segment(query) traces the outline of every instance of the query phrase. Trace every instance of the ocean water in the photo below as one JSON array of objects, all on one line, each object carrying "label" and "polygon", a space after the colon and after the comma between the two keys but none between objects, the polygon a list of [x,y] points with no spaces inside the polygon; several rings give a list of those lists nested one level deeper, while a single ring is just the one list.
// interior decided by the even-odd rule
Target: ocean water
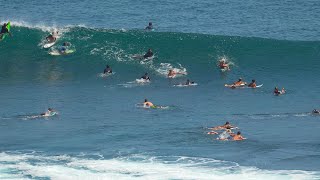
[{"label": "ocean water", "polygon": [[[320,5],[318,1],[223,1],[140,1],[54,1],[30,1],[22,5],[20,1],[13,0],[3,4],[0,22],[11,20],[13,37],[8,37],[0,43],[0,179],[295,179],[320,179],[320,148],[318,131],[320,116],[310,114],[312,110],[319,107],[320,45],[318,34]],[[232,141],[218,141],[214,135],[207,135],[208,127],[223,125],[227,120],[239,128],[246,140],[238,142]],[[52,56],[48,54],[52,49],[43,49],[44,39],[54,29],[60,30],[61,36],[53,49],[66,41],[71,43],[76,52],[65,56]],[[263,87],[255,89],[230,89],[223,86],[235,81],[240,77],[249,82],[254,79]],[[153,61],[141,62],[131,57],[137,54],[144,54],[149,47],[156,53]],[[232,63],[231,71],[221,72],[217,67],[217,61],[223,58]],[[139,106],[146,98],[158,105],[167,107],[163,109],[146,109]],[[170,80],[166,76],[168,70],[174,68],[188,73]],[[39,117],[49,106],[58,111],[58,115],[50,117]],[[146,84],[136,83],[135,79],[140,78],[147,71],[152,81]],[[106,64],[110,64],[115,73],[104,78],[101,74]],[[287,94],[276,96],[272,94],[274,86],[286,88]],[[194,81],[199,85],[190,87],[176,87],[188,79]],[[155,31],[149,32],[142,30],[150,20],[154,23]]]}]

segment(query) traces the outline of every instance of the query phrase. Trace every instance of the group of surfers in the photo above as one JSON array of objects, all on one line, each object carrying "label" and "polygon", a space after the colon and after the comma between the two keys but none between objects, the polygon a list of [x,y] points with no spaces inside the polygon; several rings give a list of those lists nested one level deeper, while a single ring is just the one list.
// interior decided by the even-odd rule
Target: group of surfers
[{"label": "group of surfers", "polygon": [[[232,125],[227,121],[224,125],[213,127],[208,129],[212,130],[206,134],[213,135],[218,135],[217,140],[230,140],[239,141],[244,140],[247,139],[242,136],[240,131],[239,131],[236,133],[232,132],[232,129],[236,128],[238,128]],[[220,133],[219,133],[216,131],[224,131]]]}]

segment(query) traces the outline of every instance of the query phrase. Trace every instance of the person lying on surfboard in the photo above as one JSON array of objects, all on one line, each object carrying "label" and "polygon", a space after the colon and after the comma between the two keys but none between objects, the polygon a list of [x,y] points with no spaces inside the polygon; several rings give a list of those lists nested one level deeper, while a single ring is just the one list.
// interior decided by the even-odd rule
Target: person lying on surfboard
[{"label": "person lying on surfboard", "polygon": [[143,55],[143,59],[144,57],[145,59],[153,56],[153,53],[151,49],[148,49],[148,50],[144,56]]},{"label": "person lying on surfboard", "polygon": [[246,85],[247,83],[243,81],[242,82],[242,78],[239,78],[239,80],[233,83],[233,85],[238,86]]},{"label": "person lying on surfboard", "polygon": [[228,121],[223,125],[214,127],[208,129],[214,130],[229,129],[234,128],[236,127],[232,126]]},{"label": "person lying on surfboard", "polygon": [[257,87],[256,82],[257,81],[253,80],[252,81],[248,86],[248,87],[255,88]]},{"label": "person lying on surfboard", "polygon": [[0,39],[2,39],[2,36],[7,33],[11,36],[12,36],[11,32],[8,30],[7,25],[9,24],[5,23],[4,23],[1,29],[0,35]]},{"label": "person lying on surfboard", "polygon": [[112,73],[112,70],[110,66],[108,65],[106,65],[106,68],[104,70],[104,74],[111,73]]},{"label": "person lying on surfboard", "polygon": [[174,78],[177,74],[182,74],[186,75],[186,72],[177,72],[171,69],[170,69],[167,76],[170,78]]},{"label": "person lying on surfboard", "polygon": [[44,113],[39,114],[42,116],[52,116],[55,112],[52,108],[48,108],[48,110]]},{"label": "person lying on surfboard", "polygon": [[54,42],[55,42],[57,38],[55,37],[58,35],[58,31],[54,32],[56,31],[52,32],[52,34],[50,34],[50,35],[46,37],[46,39],[49,43]]},{"label": "person lying on surfboard", "polygon": [[62,54],[66,54],[66,52],[68,48],[71,44],[68,42],[64,42],[63,44],[59,49],[60,53]]},{"label": "person lying on surfboard", "polygon": [[145,107],[156,107],[152,104],[154,103],[152,103],[146,99],[145,100],[143,104]]},{"label": "person lying on surfboard", "polygon": [[320,111],[316,109],[315,109],[311,112],[314,114],[320,114]]}]

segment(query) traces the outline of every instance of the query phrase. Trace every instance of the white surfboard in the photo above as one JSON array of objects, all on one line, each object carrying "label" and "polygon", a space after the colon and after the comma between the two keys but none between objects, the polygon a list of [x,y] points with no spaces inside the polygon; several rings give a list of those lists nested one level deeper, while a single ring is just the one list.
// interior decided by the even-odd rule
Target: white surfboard
[{"label": "white surfboard", "polygon": [[62,52],[56,50],[54,51],[49,52],[50,55],[57,56],[70,54],[76,51],[74,50],[66,50],[65,53],[60,53]]}]

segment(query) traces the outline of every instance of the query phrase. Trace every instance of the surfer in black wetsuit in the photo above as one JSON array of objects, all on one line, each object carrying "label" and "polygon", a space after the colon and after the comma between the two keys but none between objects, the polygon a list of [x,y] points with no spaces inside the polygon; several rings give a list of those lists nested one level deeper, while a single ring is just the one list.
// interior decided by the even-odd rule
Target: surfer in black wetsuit
[{"label": "surfer in black wetsuit", "polygon": [[320,111],[316,109],[315,109],[311,112],[314,114],[320,114]]},{"label": "surfer in black wetsuit", "polygon": [[149,22],[149,25],[144,29],[148,30],[152,30],[153,28],[152,22]]},{"label": "surfer in black wetsuit", "polygon": [[147,58],[154,56],[153,55],[153,53],[151,49],[148,49],[148,50],[144,56],[142,57]]},{"label": "surfer in black wetsuit", "polygon": [[150,80],[150,76],[149,78],[148,73],[145,73],[141,78],[142,79],[151,81]]},{"label": "surfer in black wetsuit", "polygon": [[195,83],[193,82],[191,82],[188,78],[185,84],[186,85],[191,85]]},{"label": "surfer in black wetsuit", "polygon": [[106,68],[104,70],[104,74],[111,73],[112,73],[112,70],[110,66],[108,65],[106,65]]},{"label": "surfer in black wetsuit", "polygon": [[0,35],[0,39],[2,39],[2,36],[7,33],[11,36],[12,36],[7,27],[7,23],[4,23],[1,29]]}]

